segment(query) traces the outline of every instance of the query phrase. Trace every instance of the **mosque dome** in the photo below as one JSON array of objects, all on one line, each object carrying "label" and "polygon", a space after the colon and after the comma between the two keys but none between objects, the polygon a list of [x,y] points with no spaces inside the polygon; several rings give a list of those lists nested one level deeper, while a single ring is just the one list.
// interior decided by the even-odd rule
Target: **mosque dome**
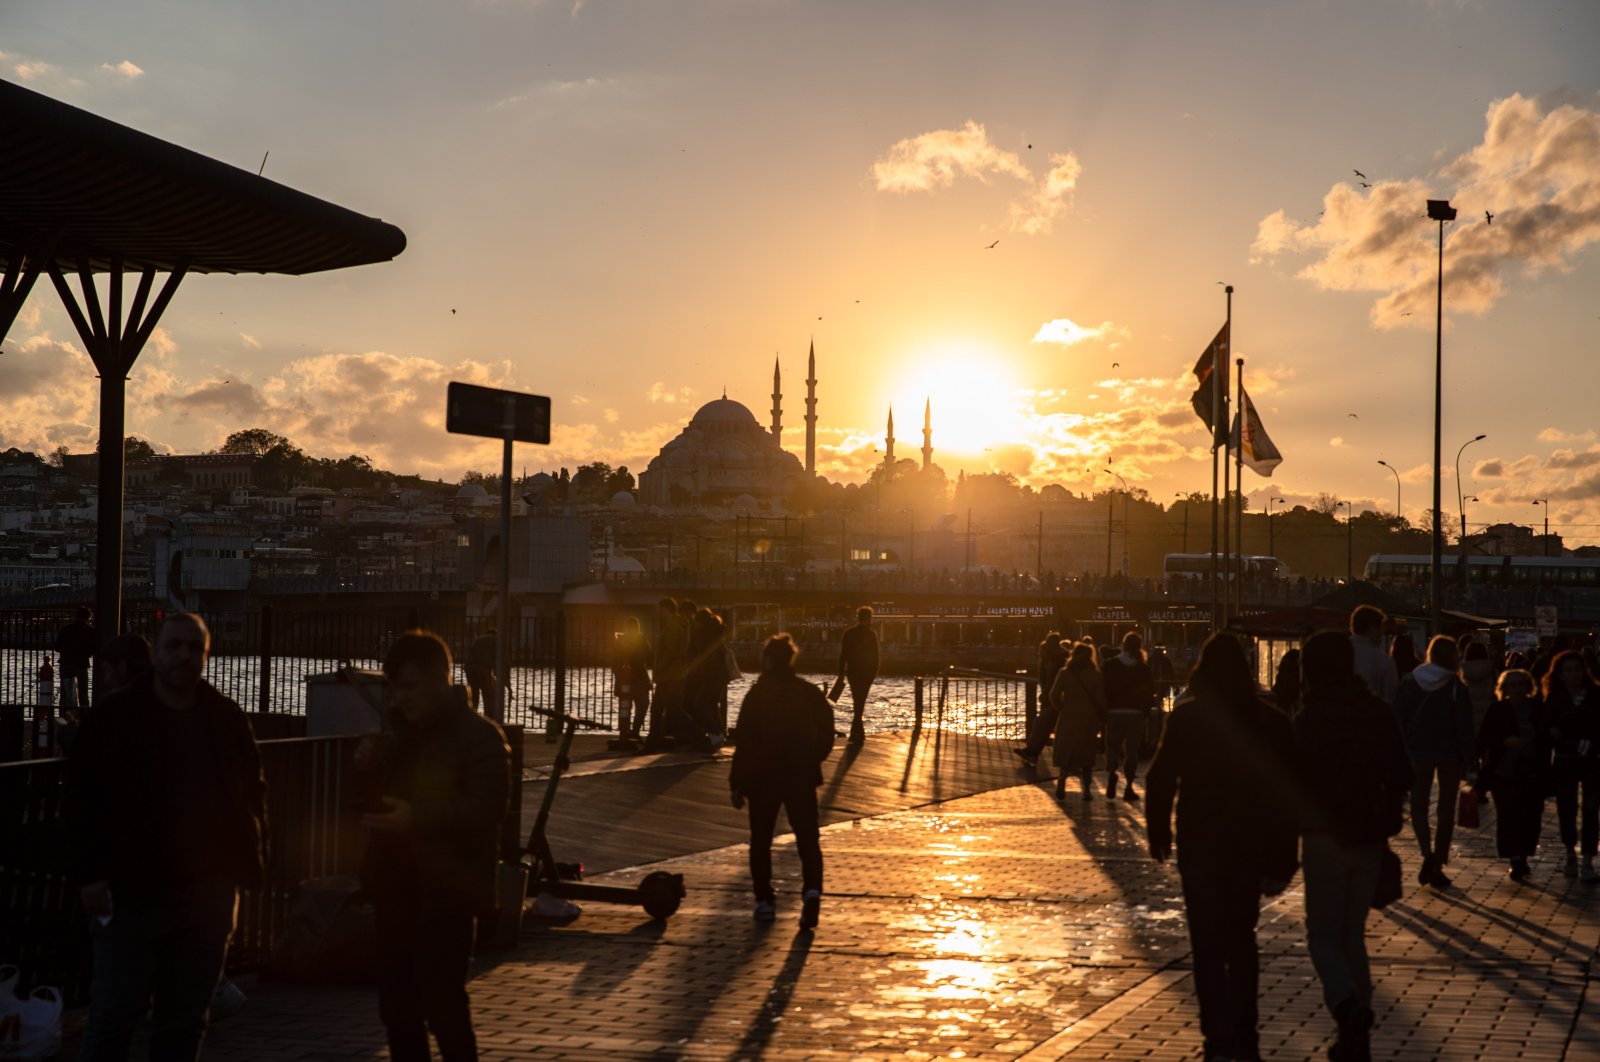
[{"label": "mosque dome", "polygon": [[707,403],[698,410],[691,420],[690,425],[709,426],[718,424],[759,427],[757,420],[750,410],[739,402],[725,398],[720,398]]},{"label": "mosque dome", "polygon": [[473,483],[462,484],[454,496],[459,499],[478,499],[487,497],[487,492],[481,483]]},{"label": "mosque dome", "polygon": [[636,504],[636,500],[633,494],[628,491],[619,491],[614,494],[610,500],[611,507],[615,509],[622,509],[633,508]]}]

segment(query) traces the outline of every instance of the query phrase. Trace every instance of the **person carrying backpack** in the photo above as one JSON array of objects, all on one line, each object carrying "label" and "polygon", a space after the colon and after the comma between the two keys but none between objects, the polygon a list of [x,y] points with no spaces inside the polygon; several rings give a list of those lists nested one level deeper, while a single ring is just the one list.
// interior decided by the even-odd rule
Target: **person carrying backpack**
[{"label": "person carrying backpack", "polygon": [[1411,763],[1399,725],[1388,705],[1372,692],[1355,670],[1354,647],[1342,631],[1332,630],[1311,635],[1300,652],[1301,709],[1293,720],[1296,772],[1301,785],[1300,824],[1308,948],[1328,1007],[1339,1027],[1332,1058],[1340,1060],[1370,1059],[1370,1030],[1373,1023],[1372,989],[1365,937],[1366,918],[1376,891],[1387,839],[1399,833],[1403,824],[1403,802],[1414,781]]}]

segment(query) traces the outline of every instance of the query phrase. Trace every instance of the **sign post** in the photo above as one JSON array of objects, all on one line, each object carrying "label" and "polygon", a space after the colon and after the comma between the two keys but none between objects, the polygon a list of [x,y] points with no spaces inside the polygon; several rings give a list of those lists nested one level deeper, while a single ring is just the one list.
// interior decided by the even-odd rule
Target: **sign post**
[{"label": "sign post", "polygon": [[487,713],[498,723],[505,722],[505,706],[509,698],[510,628],[510,535],[511,489],[513,442],[518,441],[549,445],[551,398],[451,381],[447,391],[447,432],[503,439],[503,454],[501,482],[499,616],[497,620],[496,661],[497,692],[485,706]]}]

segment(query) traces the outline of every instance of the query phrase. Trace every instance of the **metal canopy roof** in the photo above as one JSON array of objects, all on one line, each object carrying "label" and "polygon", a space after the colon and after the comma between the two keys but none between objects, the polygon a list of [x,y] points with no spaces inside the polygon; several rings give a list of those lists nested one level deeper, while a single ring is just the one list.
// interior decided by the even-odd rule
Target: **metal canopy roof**
[{"label": "metal canopy roof", "polygon": [[63,270],[109,271],[117,259],[124,270],[301,274],[392,260],[406,248],[402,230],[7,82],[0,83],[0,263],[13,267],[26,246],[55,235],[54,259]]}]

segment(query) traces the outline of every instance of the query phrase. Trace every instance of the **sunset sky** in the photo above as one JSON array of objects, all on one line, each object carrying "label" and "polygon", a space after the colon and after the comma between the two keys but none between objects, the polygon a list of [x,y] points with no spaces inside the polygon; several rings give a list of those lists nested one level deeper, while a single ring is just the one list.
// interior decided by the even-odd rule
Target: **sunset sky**
[{"label": "sunset sky", "polygon": [[[1470,523],[1543,521],[1542,497],[1569,545],[1600,541],[1600,247],[1600,6],[1587,0],[1463,0],[973,3],[740,0],[388,0],[154,3],[9,0],[0,11],[0,77],[252,171],[290,186],[399,225],[410,245],[394,263],[307,277],[191,276],[131,376],[128,429],[171,451],[209,449],[238,427],[267,426],[319,457],[363,453],[383,467],[435,477],[498,467],[498,445],[444,433],[444,385],[455,378],[551,395],[556,426],[550,448],[518,447],[516,463],[534,470],[602,461],[638,472],[701,404],[726,392],[768,423],[774,356],[783,367],[785,447],[802,455],[806,349],[816,342],[820,472],[855,482],[880,455],[891,403],[903,456],[919,449],[923,400],[932,399],[935,459],[951,475],[997,470],[1079,491],[1105,489],[1107,464],[1160,502],[1211,486],[1205,431],[1188,406],[1193,364],[1224,320],[1223,281],[1234,285],[1234,349],[1267,429],[1286,458],[1270,481],[1246,473],[1252,509],[1335,494],[1361,508],[1394,509],[1396,466],[1411,520],[1430,504],[1436,230],[1423,201],[1448,196],[1461,212],[1445,238],[1444,510],[1456,526],[1455,451],[1481,432],[1461,463]],[[41,283],[0,353],[0,447],[90,449],[95,443],[95,374],[50,285]]]}]

